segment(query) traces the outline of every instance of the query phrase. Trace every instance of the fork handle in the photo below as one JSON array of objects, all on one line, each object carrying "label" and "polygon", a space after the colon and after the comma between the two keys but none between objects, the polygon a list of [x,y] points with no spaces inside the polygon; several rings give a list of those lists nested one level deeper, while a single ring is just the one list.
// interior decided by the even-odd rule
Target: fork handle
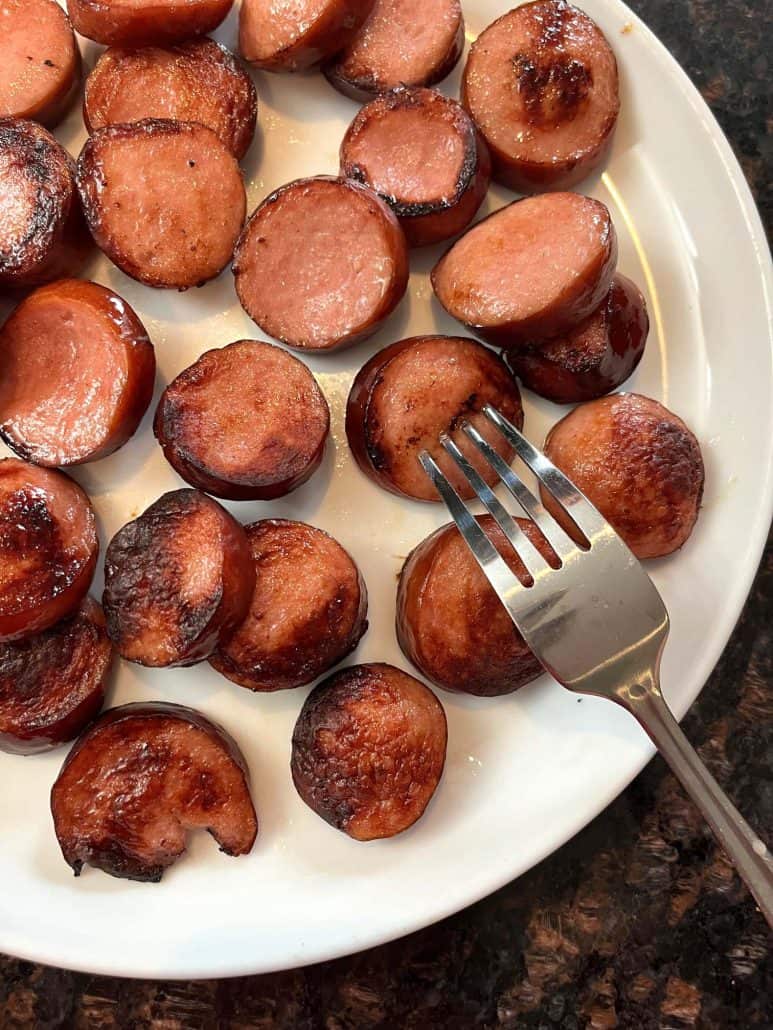
[{"label": "fork handle", "polygon": [[683,733],[656,684],[632,688],[622,700],[650,737],[706,820],[724,851],[731,860],[759,906],[769,925],[773,926],[773,857],[764,843],[747,823],[715,780]]}]

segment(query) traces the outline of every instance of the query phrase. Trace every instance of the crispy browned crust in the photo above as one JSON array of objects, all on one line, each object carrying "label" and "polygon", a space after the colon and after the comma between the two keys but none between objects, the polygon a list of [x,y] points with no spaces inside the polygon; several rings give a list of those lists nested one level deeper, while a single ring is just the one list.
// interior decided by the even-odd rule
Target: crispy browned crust
[{"label": "crispy browned crust", "polygon": [[179,0],[176,4],[159,2],[155,5],[143,4],[114,6],[107,0],[67,0],[69,14],[75,29],[83,35],[101,44],[134,47],[178,42],[211,32],[225,19],[233,4],[232,0]]}]

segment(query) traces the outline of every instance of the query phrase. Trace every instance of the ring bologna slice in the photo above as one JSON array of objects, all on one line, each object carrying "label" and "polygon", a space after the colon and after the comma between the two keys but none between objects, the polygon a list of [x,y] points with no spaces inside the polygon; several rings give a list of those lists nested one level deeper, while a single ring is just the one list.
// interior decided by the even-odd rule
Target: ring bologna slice
[{"label": "ring bologna slice", "polygon": [[341,147],[341,174],[369,186],[385,200],[396,214],[410,246],[422,246],[448,239],[467,227],[485,198],[490,180],[490,161],[487,149],[469,116],[457,102],[429,89],[401,87],[378,97],[362,108],[350,126]]},{"label": "ring bologna slice", "polygon": [[0,118],[13,117],[34,119],[50,127],[54,127],[65,113],[77,91],[81,76],[81,55],[69,20],[63,9],[53,0],[0,0],[0,70]]},{"label": "ring bologna slice", "polygon": [[0,642],[16,640],[44,631],[75,611],[86,595],[94,573],[99,548],[94,510],[85,492],[64,473],[35,466],[14,458],[0,459]]},{"label": "ring bologna slice", "polygon": [[347,403],[346,430],[350,448],[361,470],[378,484],[391,492],[425,501],[441,501],[436,490],[419,462],[419,454],[427,449],[463,498],[473,498],[472,488],[439,442],[442,433],[450,433],[459,447],[487,481],[493,485],[497,477],[459,427],[467,419],[508,462],[515,453],[480,411],[487,402],[520,428],[523,424],[523,411],[518,384],[499,356],[475,341],[456,337],[426,336],[399,341],[378,352],[356,375]]},{"label": "ring bologna slice", "polygon": [[562,0],[539,0],[519,6],[497,20],[481,34],[471,48],[463,76],[462,99],[491,149],[495,180],[521,193],[573,187],[605,160],[610,147],[620,107],[617,62],[600,28],[584,13]]},{"label": "ring bologna slice", "polygon": [[67,0],[68,11],[75,29],[83,35],[104,45],[134,47],[175,43],[211,32],[225,19],[233,4],[233,0]]},{"label": "ring bologna slice", "polygon": [[[552,428],[545,443],[545,453],[575,484],[599,510],[638,558],[654,558],[672,553],[685,543],[695,526],[702,499],[705,475],[702,455],[696,438],[682,420],[656,401],[630,392],[606,397],[578,406]],[[543,491],[543,501],[557,519],[571,529],[548,494]]]},{"label": "ring bologna slice", "polygon": [[617,237],[609,212],[603,203],[576,193],[554,193],[516,201],[475,225],[453,245],[432,271],[432,284],[439,301],[450,314],[488,342],[500,347],[519,347],[540,340],[549,339],[576,327],[600,305],[610,288],[617,260]]},{"label": "ring bologna slice", "polygon": [[431,86],[446,78],[457,64],[464,47],[464,20],[459,0],[398,0],[376,0],[372,13],[350,44],[330,63],[323,69],[327,78],[337,90],[355,99],[363,100],[399,86]]},{"label": "ring bologna slice", "polygon": [[163,495],[135,520],[124,526],[111,540],[105,557],[105,588],[103,601],[109,636],[124,659],[152,667],[190,665],[205,659],[234,632],[246,616],[255,584],[255,575],[247,538],[241,525],[217,502],[196,490],[183,489]]},{"label": "ring bologna slice", "polygon": [[246,194],[237,161],[213,130],[197,123],[150,119],[128,125],[109,126],[96,132],[85,145],[78,162],[78,184],[88,225],[99,248],[126,274],[150,287],[184,289],[202,285],[219,274],[229,262],[246,214]]},{"label": "ring bologna slice", "polygon": [[598,309],[584,322],[564,335],[530,348],[505,352],[505,361],[526,387],[539,395],[558,404],[577,403],[597,398],[616,389],[630,377],[642,358],[649,329],[649,321],[645,300],[637,286],[624,276],[617,274],[607,296]]},{"label": "ring bologna slice", "polygon": [[250,853],[259,827],[250,793],[248,768],[236,743],[223,728],[192,709],[169,703],[132,703],[108,711],[79,738],[66,759],[51,792],[51,807],[56,835],[64,858],[78,877],[86,864],[116,877],[159,883],[163,874],[185,851],[188,830],[206,829],[226,855],[236,856]]},{"label": "ring bologna slice", "polygon": [[293,72],[306,69],[335,54],[348,44],[372,10],[374,0],[291,0],[242,0],[239,25],[239,50],[244,59],[264,70],[276,72]]},{"label": "ring bologna slice", "polygon": [[345,550],[329,535],[309,525],[286,520],[263,520],[246,528],[256,572],[256,585],[247,617],[231,638],[209,659],[212,666],[230,680],[249,689],[262,692],[289,689],[310,683],[352,652],[367,629],[367,594],[364,582],[354,562]]},{"label": "ring bologna slice", "polygon": [[194,364],[182,372],[164,391],[155,415],[154,431],[170,464],[188,483],[216,496],[236,500],[271,499],[285,495],[307,481],[320,465],[329,433],[330,416],[327,402],[307,366],[281,348],[263,342],[241,341],[204,353]]},{"label": "ring bologna slice", "polygon": [[324,351],[349,346],[371,336],[402,299],[408,285],[408,251],[404,235],[391,209],[372,191],[351,180],[323,176],[295,181],[279,189],[264,201],[249,220],[237,244],[233,268],[237,294],[244,309],[265,333],[296,349]]},{"label": "ring bologna slice", "polygon": [[62,467],[96,460],[116,451],[134,434],[152,398],[156,366],[153,347],[141,322],[129,305],[113,292],[95,283],[80,280],[64,280],[39,288],[19,305],[0,330],[0,437],[21,457],[42,466]]},{"label": "ring bologna slice", "polygon": [[34,122],[17,119],[2,119],[0,123],[0,288],[25,289],[65,276],[77,274],[84,263],[92,245],[83,217],[75,181],[75,164],[70,156],[46,129]]},{"label": "ring bologna slice", "polygon": [[293,733],[291,768],[294,784],[303,801],[320,817],[355,840],[364,841],[391,837],[409,828],[422,816],[440,781],[446,757],[447,729],[444,709],[430,689],[411,676],[385,663],[352,666],[326,679],[312,691],[303,706]]},{"label": "ring bologna slice", "polygon": [[0,750],[18,754],[32,754],[49,750],[77,736],[102,708],[113,652],[105,628],[104,614],[98,604],[88,597],[77,613],[53,627],[25,640],[0,644]]}]

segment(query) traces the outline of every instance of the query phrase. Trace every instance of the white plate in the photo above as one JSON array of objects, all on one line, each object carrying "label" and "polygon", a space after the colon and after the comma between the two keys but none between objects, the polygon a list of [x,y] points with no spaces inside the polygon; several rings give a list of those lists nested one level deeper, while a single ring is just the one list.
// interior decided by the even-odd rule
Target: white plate
[{"label": "white plate", "polygon": [[[291,731],[306,690],[259,697],[228,683],[206,665],[186,671],[150,671],[122,663],[111,702],[159,698],[190,704],[222,722],[238,739],[250,764],[261,830],[254,852],[244,859],[226,858],[201,834],[160,886],[125,882],[88,870],[76,881],[61,858],[51,825],[47,796],[65,752],[24,759],[0,754],[0,950],[46,963],[108,974],[171,978],[212,977],[268,971],[327,959],[403,935],[468,905],[525,871],[573,835],[613,799],[650,758],[651,748],[629,715],[607,702],[576,698],[545,678],[511,697],[481,701],[442,694],[450,725],[448,764],[435,800],[414,829],[391,841],[361,845],[332,829],[301,803],[292,786],[288,769]],[[693,537],[680,554],[649,566],[672,614],[672,632],[664,663],[665,692],[680,717],[695,698],[725,645],[751,584],[769,524],[772,504],[773,399],[767,250],[760,222],[741,171],[711,114],[682,71],[641,22],[617,0],[584,0],[619,56],[624,109],[607,174],[585,188],[610,206],[621,238],[620,267],[646,290],[653,324],[645,360],[627,387],[659,399],[687,420],[701,441],[708,471],[704,509]],[[279,503],[232,505],[244,523],[269,514],[305,519],[330,531],[356,556],[369,586],[371,627],[353,660],[388,660],[407,669],[393,632],[395,577],[408,550],[445,519],[441,508],[400,501],[379,490],[354,468],[343,433],[343,406],[354,372],[375,350],[404,335],[458,329],[433,300],[427,277],[435,252],[414,256],[409,298],[377,338],[338,357],[309,359],[332,407],[334,444],[312,482]],[[297,176],[336,172],[338,143],[357,106],[335,93],[321,76],[258,76],[262,138],[245,160],[251,210],[270,190]],[[100,258],[89,273],[134,304],[155,342],[160,368],[158,390],[205,349],[259,333],[237,305],[230,273],[202,289],[181,295],[141,287]],[[160,454],[147,418],[138,436],[115,456],[75,472],[96,503],[104,541],[164,491],[181,485]],[[562,410],[526,395],[526,432],[537,443]],[[466,0],[470,37],[510,6],[502,0]],[[77,154],[85,134],[77,111],[58,135]],[[216,36],[233,47],[237,22],[233,14]],[[495,188],[485,209],[494,210],[512,197]],[[459,70],[442,88],[457,95]],[[87,63],[92,66],[97,48],[85,44]]]}]

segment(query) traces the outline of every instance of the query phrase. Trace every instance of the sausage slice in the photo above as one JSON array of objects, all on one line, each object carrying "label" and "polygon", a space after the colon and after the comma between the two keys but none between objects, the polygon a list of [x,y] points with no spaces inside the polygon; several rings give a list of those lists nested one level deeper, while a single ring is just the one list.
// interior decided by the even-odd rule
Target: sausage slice
[{"label": "sausage slice", "polygon": [[17,640],[45,630],[76,610],[87,593],[95,570],[98,548],[95,513],[85,492],[64,473],[41,468],[13,458],[0,459],[0,641]]},{"label": "sausage slice", "polygon": [[33,287],[65,275],[76,275],[87,258],[91,243],[83,218],[75,180],[75,166],[71,157],[43,127],[33,122],[19,119],[2,119],[0,123],[0,287],[13,289]]},{"label": "sausage slice", "polygon": [[212,666],[230,680],[251,690],[263,692],[293,688],[310,683],[352,652],[367,629],[367,594],[364,582],[354,562],[345,550],[329,535],[304,523],[282,520],[263,520],[246,528],[256,573],[256,585],[247,617],[237,631],[210,659]]},{"label": "sausage slice", "polygon": [[245,59],[260,68],[275,72],[293,72],[306,69],[338,52],[349,43],[371,11],[374,0],[295,0],[291,3],[281,0],[242,0],[239,25],[239,51]]},{"label": "sausage slice", "polygon": [[422,246],[448,239],[466,228],[483,202],[489,186],[490,161],[487,149],[470,118],[458,103],[431,89],[399,87],[371,101],[361,109],[348,130],[341,147],[341,174],[369,186],[387,202],[398,217],[410,246]]},{"label": "sausage slice", "polygon": [[106,632],[104,616],[98,604],[88,597],[75,615],[28,639],[0,644],[0,750],[18,754],[32,754],[46,751],[76,737],[99,712],[103,705],[107,678],[113,656],[112,648]]},{"label": "sausage slice", "polygon": [[463,76],[462,99],[491,149],[495,180],[521,193],[573,187],[605,160],[611,144],[620,106],[617,63],[609,44],[596,23],[582,11],[562,0],[538,0],[519,6],[497,20],[481,34],[471,48]]},{"label": "sausage slice", "polygon": [[256,581],[247,538],[241,525],[217,502],[196,490],[184,489],[165,494],[136,519],[123,527],[112,539],[106,552],[104,606],[110,638],[123,658],[145,666],[160,667],[193,664],[208,657],[239,625],[247,613]]},{"label": "sausage slice", "polygon": [[590,316],[609,292],[617,260],[617,238],[609,212],[603,203],[575,193],[556,193],[523,199],[496,212],[473,227],[453,245],[432,271],[432,285],[441,304],[452,315],[488,342],[500,347],[517,347],[560,335]]},{"label": "sausage slice", "polygon": [[65,113],[77,91],[81,75],[81,55],[69,20],[64,10],[53,0],[0,0],[0,118],[13,117],[34,119],[50,127],[55,126]]},{"label": "sausage slice", "polygon": [[[580,406],[554,426],[545,443],[545,453],[595,505],[638,558],[653,558],[670,554],[684,544],[694,528],[701,504],[705,475],[700,447],[695,437],[682,420],[656,401],[636,394],[620,394],[602,398]],[[559,521],[566,523],[551,496],[544,492],[543,501]]]},{"label": "sausage slice", "polygon": [[608,294],[598,309],[576,328],[555,339],[505,353],[505,361],[528,389],[556,403],[563,404],[576,403],[597,398],[616,389],[630,377],[642,358],[649,329],[649,321],[645,300],[637,286],[625,276],[616,274]]},{"label": "sausage slice", "polygon": [[458,62],[464,48],[464,22],[460,0],[424,0],[418,5],[415,0],[376,0],[372,13],[350,44],[324,70],[326,77],[337,90],[355,99],[362,100],[400,86],[432,86],[448,76]]},{"label": "sausage slice", "polygon": [[184,289],[201,285],[218,275],[229,262],[246,214],[246,195],[237,160],[211,128],[196,123],[149,119],[128,125],[109,126],[96,132],[85,145],[78,162],[78,183],[89,228],[97,244],[124,273],[151,287]]},{"label": "sausage slice", "polygon": [[428,450],[463,497],[473,498],[472,488],[438,441],[442,433],[449,433],[488,482],[496,482],[495,473],[483,462],[475,447],[458,428],[467,419],[508,462],[515,453],[480,412],[486,403],[492,404],[520,428],[523,424],[523,410],[517,382],[498,356],[474,340],[442,336],[425,336],[399,341],[378,352],[357,374],[349,396],[346,415],[346,430],[350,448],[360,468],[379,485],[392,492],[425,501],[441,500],[418,460],[420,452]]},{"label": "sausage slice", "polygon": [[65,761],[50,795],[55,831],[65,860],[78,877],[86,864],[116,877],[159,883],[165,870],[185,852],[187,832],[205,828],[228,856],[249,854],[258,832],[257,818],[250,794],[248,768],[239,747],[224,729],[198,712],[172,703],[133,703],[109,710],[79,738]]},{"label": "sausage slice", "polygon": [[87,79],[84,100],[84,119],[89,133],[109,125],[138,122],[148,118],[198,122],[212,129],[238,160],[244,156],[254,137],[257,113],[257,94],[251,78],[229,50],[210,39],[198,39],[167,47],[147,47],[138,49],[110,48],[103,53]]},{"label": "sausage slice", "polygon": [[40,465],[58,467],[90,462],[114,452],[134,434],[152,397],[155,373],[154,349],[143,326],[130,306],[113,292],[97,284],[79,280],[63,280],[40,288],[17,307],[0,331],[0,436],[19,456]]},{"label": "sausage slice", "polygon": [[96,42],[111,46],[137,47],[182,42],[190,37],[208,34],[223,21],[232,7],[233,0],[67,0],[69,15],[76,30]]},{"label": "sausage slice", "polygon": [[391,837],[409,828],[422,816],[440,781],[446,757],[447,728],[444,710],[432,691],[413,677],[387,664],[375,663],[350,667],[328,678],[311,692],[303,706],[293,733],[291,768],[294,784],[304,802],[319,816],[354,839],[364,841]]},{"label": "sausage slice", "polygon": [[187,482],[217,496],[236,500],[269,499],[283,496],[307,481],[322,461],[330,420],[328,405],[308,367],[282,349],[264,342],[240,341],[219,349],[207,351],[165,389],[156,412],[154,430],[168,461]]},{"label": "sausage slice", "polygon": [[391,209],[372,191],[350,180],[322,176],[290,182],[269,196],[252,215],[237,244],[233,268],[237,294],[244,309],[264,332],[296,349],[325,351],[349,346],[372,335],[404,296],[408,281],[408,252],[404,235]]}]

